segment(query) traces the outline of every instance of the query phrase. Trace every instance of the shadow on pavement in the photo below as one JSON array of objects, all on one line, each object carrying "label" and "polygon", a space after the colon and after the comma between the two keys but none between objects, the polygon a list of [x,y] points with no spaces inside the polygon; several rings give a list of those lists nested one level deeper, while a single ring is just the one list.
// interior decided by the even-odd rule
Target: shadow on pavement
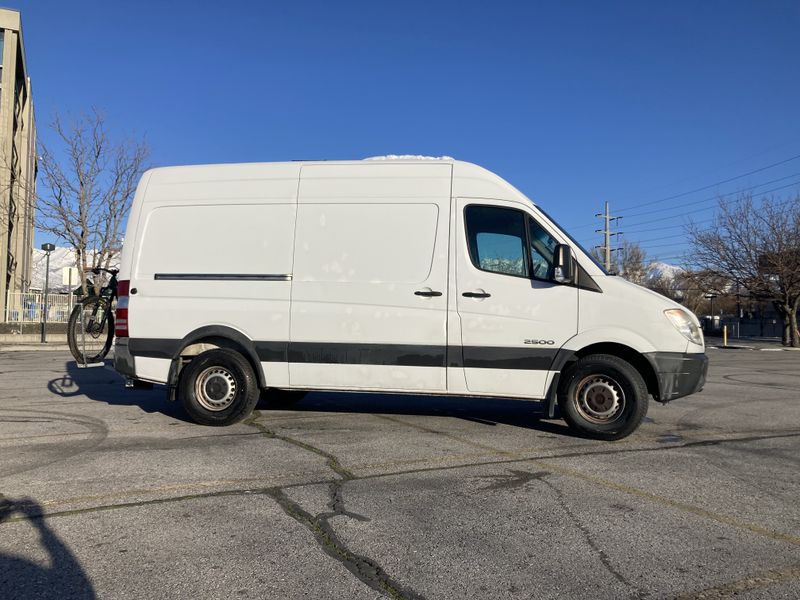
[{"label": "shadow on pavement", "polygon": [[26,522],[37,530],[41,547],[47,554],[49,566],[45,567],[21,557],[0,553],[0,588],[3,598],[37,599],[41,600],[69,598],[79,600],[87,600],[96,598],[92,584],[76,558],[65,544],[48,526],[40,506],[30,498],[14,501],[0,495],[0,523],[16,516],[28,518]]},{"label": "shadow on pavement", "polygon": [[[312,392],[287,410],[296,412],[359,413],[404,416],[432,416],[457,418],[488,426],[507,425],[560,435],[575,436],[563,422],[543,421],[546,417],[546,406],[542,402],[497,398],[483,398],[394,394],[339,392]],[[259,402],[259,408],[271,410],[268,399]]]},{"label": "shadow on pavement", "polygon": [[[563,422],[542,421],[545,417],[545,406],[542,402],[496,398],[481,398],[395,394],[340,392],[311,392],[303,400],[287,409],[294,412],[316,412],[453,417],[489,426],[502,424],[560,435],[575,436]],[[124,378],[113,370],[112,360],[106,360],[104,368],[79,368],[74,360],[66,362],[66,375],[51,380],[48,384],[48,391],[63,398],[82,396],[111,405],[138,406],[147,413],[157,413],[186,422],[191,422],[179,402],[167,402],[165,387],[157,386],[152,389],[124,389]],[[273,408],[268,401],[261,400],[258,408],[269,410]]]},{"label": "shadow on pavement", "polygon": [[124,378],[114,370],[112,360],[106,359],[104,367],[79,368],[74,360],[67,361],[65,365],[65,375],[50,380],[47,387],[52,394],[65,398],[85,396],[92,400],[120,406],[138,406],[146,413],[160,413],[179,420],[189,422],[189,418],[179,403],[166,401],[166,389],[162,386],[157,386],[151,389],[124,389]]}]

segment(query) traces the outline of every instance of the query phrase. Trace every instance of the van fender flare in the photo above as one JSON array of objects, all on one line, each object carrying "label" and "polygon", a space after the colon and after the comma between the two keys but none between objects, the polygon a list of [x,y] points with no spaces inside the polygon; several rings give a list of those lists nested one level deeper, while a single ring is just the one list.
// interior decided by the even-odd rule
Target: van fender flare
[{"label": "van fender flare", "polygon": [[630,330],[615,328],[602,328],[581,332],[566,341],[558,351],[552,362],[550,370],[555,372],[552,379],[546,395],[547,413],[548,418],[554,418],[561,373],[568,363],[574,361],[583,349],[596,344],[613,344],[625,347],[644,356],[645,353],[657,351],[655,347],[639,334]]},{"label": "van fender flare", "polygon": [[174,399],[174,391],[177,385],[180,368],[180,355],[189,346],[206,338],[220,338],[230,340],[233,344],[233,349],[242,351],[248,361],[254,369],[260,388],[266,388],[266,382],[254,342],[243,333],[231,327],[220,325],[212,325],[199,328],[186,335],[179,343],[178,348],[171,360],[167,382],[170,399]]}]

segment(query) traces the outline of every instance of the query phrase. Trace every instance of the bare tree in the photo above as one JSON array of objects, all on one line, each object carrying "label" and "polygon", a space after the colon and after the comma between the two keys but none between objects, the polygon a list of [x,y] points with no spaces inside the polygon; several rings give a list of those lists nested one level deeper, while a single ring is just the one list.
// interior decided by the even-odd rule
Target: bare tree
[{"label": "bare tree", "polygon": [[720,199],[713,226],[704,230],[692,223],[686,230],[694,246],[691,263],[712,275],[748,290],[752,296],[770,300],[784,321],[783,344],[800,348],[800,335],[797,328],[797,313],[800,306],[800,195],[785,201],[765,198],[757,205],[749,194],[734,201]]},{"label": "bare tree", "polygon": [[734,305],[732,291],[735,287],[729,279],[720,276],[716,273],[705,270],[696,271],[686,270],[676,276],[674,284],[678,289],[682,297],[680,301],[691,310],[696,313],[717,314],[717,311],[712,311],[712,307],[716,306],[719,311],[729,311]]},{"label": "bare tree", "polygon": [[674,276],[664,273],[660,273],[652,275],[648,278],[646,287],[674,301],[682,303],[695,313],[696,311],[685,301],[687,299],[683,273],[680,273]]},{"label": "bare tree", "polygon": [[620,267],[619,275],[631,282],[640,285],[646,285],[648,278],[648,266],[645,252],[637,242],[624,241],[621,248]]},{"label": "bare tree", "polygon": [[88,267],[108,267],[121,250],[123,230],[139,178],[144,170],[149,151],[145,142],[128,140],[113,143],[107,134],[103,115],[95,109],[66,125],[57,116],[50,125],[56,139],[55,147],[40,145],[40,164],[44,193],[39,193],[37,201],[39,211],[37,225],[40,229],[51,233],[74,249],[84,294],[88,291],[84,271]]}]

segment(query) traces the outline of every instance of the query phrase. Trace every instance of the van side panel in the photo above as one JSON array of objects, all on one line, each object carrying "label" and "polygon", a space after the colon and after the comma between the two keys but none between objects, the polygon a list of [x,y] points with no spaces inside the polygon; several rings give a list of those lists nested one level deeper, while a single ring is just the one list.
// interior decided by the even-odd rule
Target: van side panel
[{"label": "van side panel", "polygon": [[133,348],[148,347],[147,356],[134,356],[137,376],[151,381],[166,382],[173,353],[181,340],[203,327],[224,326],[238,331],[258,348],[268,348],[261,364],[268,385],[285,385],[289,382],[285,350],[288,346],[293,242],[299,165],[223,165],[217,167],[156,170],[148,186],[139,220],[137,241],[131,257],[130,284],[137,292],[129,297],[129,330]]},{"label": "van side panel", "polygon": [[385,164],[368,162],[354,165],[309,165],[302,168],[299,196],[291,309],[290,378],[291,386],[357,389],[445,391],[448,230],[450,201],[451,164]]}]

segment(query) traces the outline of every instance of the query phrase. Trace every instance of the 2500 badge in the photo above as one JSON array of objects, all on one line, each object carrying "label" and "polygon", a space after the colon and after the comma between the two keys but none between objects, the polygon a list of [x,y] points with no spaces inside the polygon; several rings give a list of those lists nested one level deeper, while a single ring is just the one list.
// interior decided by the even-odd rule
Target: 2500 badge
[{"label": "2500 badge", "polygon": [[533,345],[554,345],[554,340],[534,339],[524,339],[524,344]]}]

